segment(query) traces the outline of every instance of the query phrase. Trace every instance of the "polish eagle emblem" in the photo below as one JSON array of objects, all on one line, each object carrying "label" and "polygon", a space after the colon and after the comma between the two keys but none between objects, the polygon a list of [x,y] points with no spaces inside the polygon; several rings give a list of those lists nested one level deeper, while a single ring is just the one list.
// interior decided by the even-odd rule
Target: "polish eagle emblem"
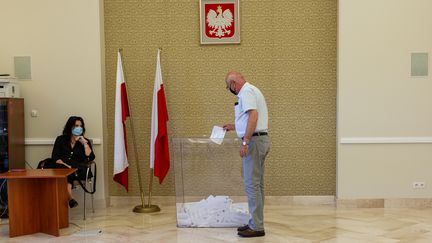
[{"label": "polish eagle emblem", "polygon": [[234,18],[233,13],[229,10],[231,9],[226,9],[223,11],[221,6],[219,4],[216,11],[212,9],[209,10],[206,17],[206,21],[208,28],[207,34],[211,37],[216,37],[220,38],[232,36],[234,34],[232,30],[233,26]]}]

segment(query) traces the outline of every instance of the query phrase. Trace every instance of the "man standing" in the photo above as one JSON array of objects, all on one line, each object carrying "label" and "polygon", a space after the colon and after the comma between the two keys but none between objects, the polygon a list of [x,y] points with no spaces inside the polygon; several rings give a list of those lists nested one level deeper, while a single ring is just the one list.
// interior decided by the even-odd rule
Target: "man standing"
[{"label": "man standing", "polygon": [[235,124],[224,124],[224,129],[228,131],[235,130],[239,138],[242,138],[242,144],[240,148],[240,155],[243,159],[244,189],[248,199],[248,206],[251,217],[247,225],[238,228],[238,235],[242,237],[257,237],[265,235],[263,220],[264,198],[264,162],[270,148],[269,139],[267,134],[268,126],[268,111],[264,96],[259,89],[247,82],[239,72],[231,71],[226,76],[225,80],[226,84],[226,88],[239,98],[235,105]]}]

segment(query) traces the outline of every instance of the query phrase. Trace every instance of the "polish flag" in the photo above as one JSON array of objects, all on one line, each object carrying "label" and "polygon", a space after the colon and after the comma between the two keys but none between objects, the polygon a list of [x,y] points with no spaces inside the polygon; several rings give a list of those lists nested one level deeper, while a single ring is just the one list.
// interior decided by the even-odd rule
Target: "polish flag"
[{"label": "polish flag", "polygon": [[129,110],[126,89],[121,58],[120,52],[118,52],[117,70],[116,85],[115,108],[114,135],[114,160],[113,179],[124,187],[128,192],[128,166],[127,149],[126,128],[125,124],[127,116],[129,118]]},{"label": "polish flag", "polygon": [[158,50],[157,57],[155,80],[154,87],[153,96],[152,119],[151,131],[150,150],[150,168],[154,170],[154,176],[159,177],[159,183],[162,183],[170,167],[170,162],[168,140],[167,128],[168,116],[165,96],[160,63],[160,50]]}]

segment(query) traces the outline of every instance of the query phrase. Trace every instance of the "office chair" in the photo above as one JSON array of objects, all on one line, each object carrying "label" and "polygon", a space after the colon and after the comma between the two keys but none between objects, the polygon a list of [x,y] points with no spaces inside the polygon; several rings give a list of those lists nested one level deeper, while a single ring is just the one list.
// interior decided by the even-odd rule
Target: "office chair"
[{"label": "office chair", "polygon": [[[74,181],[73,188],[77,188],[76,187],[78,184],[83,190],[83,206],[84,210],[83,215],[83,219],[86,220],[86,194],[90,194],[91,196],[92,212],[94,213],[95,212],[94,207],[94,194],[96,191],[96,187],[97,169],[96,164],[94,161],[90,161],[87,163],[86,176],[84,180],[78,180]],[[37,168],[39,169],[50,168],[55,168],[57,167],[51,165],[55,165],[52,160],[51,158],[47,158],[47,159],[40,161]]]},{"label": "office chair", "polygon": [[83,219],[86,220],[86,194],[90,194],[91,198],[92,211],[93,213],[95,212],[94,207],[94,194],[96,191],[96,187],[97,169],[96,164],[94,161],[90,161],[87,166],[86,175],[86,179],[84,180],[79,180],[74,182],[76,182],[80,185],[83,190],[83,206],[84,210],[83,215]]}]

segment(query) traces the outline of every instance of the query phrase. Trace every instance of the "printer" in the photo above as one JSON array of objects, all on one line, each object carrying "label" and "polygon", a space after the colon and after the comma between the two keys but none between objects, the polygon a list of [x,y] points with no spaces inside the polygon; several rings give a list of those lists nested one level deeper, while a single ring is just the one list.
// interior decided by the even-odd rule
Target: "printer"
[{"label": "printer", "polygon": [[9,76],[0,76],[0,98],[18,98],[20,97],[20,93],[19,86],[18,82],[16,82],[16,78]]}]

